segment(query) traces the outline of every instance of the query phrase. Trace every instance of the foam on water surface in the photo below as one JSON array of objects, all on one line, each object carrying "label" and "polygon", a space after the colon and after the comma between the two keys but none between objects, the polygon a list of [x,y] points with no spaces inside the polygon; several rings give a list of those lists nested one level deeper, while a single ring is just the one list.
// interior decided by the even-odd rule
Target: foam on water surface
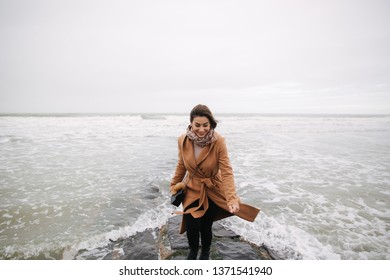
[{"label": "foam on water surface", "polygon": [[[188,123],[188,115],[145,115],[30,116],[4,116],[0,118],[0,258],[73,258],[79,250],[95,250],[113,240],[130,236],[147,228],[159,227],[170,217],[173,209],[169,202],[168,185],[177,161],[177,136],[184,132]],[[249,240],[258,244],[264,243],[284,258],[301,259],[390,259],[389,245],[390,241],[390,193],[388,188],[390,181],[390,118],[386,116],[303,116],[217,115],[219,122],[217,130],[226,137],[239,195],[243,201],[261,208],[262,212],[253,224],[234,217],[224,220],[224,224]]]}]

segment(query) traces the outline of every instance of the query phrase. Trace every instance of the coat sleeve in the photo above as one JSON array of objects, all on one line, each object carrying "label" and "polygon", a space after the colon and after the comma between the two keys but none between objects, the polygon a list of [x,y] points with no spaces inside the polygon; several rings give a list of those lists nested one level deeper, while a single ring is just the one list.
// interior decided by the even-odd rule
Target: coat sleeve
[{"label": "coat sleeve", "polygon": [[227,204],[229,205],[237,203],[239,203],[239,198],[236,193],[236,189],[234,179],[233,171],[228,154],[227,147],[224,138],[223,138],[221,142],[218,159],[219,168],[221,172],[222,180],[223,184],[223,188],[225,192],[225,196],[227,200]]},{"label": "coat sleeve", "polygon": [[171,187],[178,183],[182,181],[186,173],[186,168],[185,168],[183,160],[181,147],[182,137],[179,137],[178,142],[178,160],[175,171],[174,175],[170,183],[170,187]]}]

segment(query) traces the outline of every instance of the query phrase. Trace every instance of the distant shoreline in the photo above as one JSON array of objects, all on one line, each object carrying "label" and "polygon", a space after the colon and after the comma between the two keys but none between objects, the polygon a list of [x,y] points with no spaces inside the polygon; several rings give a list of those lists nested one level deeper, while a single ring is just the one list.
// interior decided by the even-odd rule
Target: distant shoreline
[{"label": "distant shoreline", "polygon": [[[81,117],[104,116],[168,116],[187,116],[187,113],[0,113],[0,117]],[[374,117],[390,117],[390,113],[388,114],[345,114],[323,113],[314,114],[306,113],[292,114],[294,113],[215,113],[216,116],[225,117],[239,116],[246,117],[314,117],[312,118],[321,117],[336,117],[340,118],[347,117],[359,118]]]}]

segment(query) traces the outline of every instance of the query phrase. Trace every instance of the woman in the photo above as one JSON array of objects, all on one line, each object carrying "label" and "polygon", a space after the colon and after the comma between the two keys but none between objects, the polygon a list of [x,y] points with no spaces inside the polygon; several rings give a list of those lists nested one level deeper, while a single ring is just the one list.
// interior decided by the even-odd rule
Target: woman
[{"label": "woman", "polygon": [[174,176],[171,182],[171,191],[176,184],[184,180],[187,184],[183,206],[184,212],[176,212],[183,215],[180,231],[180,233],[187,232],[187,236],[190,249],[187,259],[196,259],[199,247],[199,238],[201,238],[202,251],[199,259],[209,259],[210,249],[212,238],[212,225],[214,221],[234,215],[249,221],[254,221],[260,210],[254,207],[241,203],[238,195],[237,197],[232,168],[230,163],[224,138],[215,131],[217,123],[208,107],[204,105],[197,105],[192,110],[190,114],[190,124],[187,129],[186,133],[179,137],[178,142],[178,161]]}]

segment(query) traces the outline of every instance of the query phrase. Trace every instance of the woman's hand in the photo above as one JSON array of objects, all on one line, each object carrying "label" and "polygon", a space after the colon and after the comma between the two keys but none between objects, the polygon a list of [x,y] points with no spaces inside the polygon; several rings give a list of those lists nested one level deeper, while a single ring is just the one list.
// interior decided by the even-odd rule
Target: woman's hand
[{"label": "woman's hand", "polygon": [[185,188],[185,186],[184,182],[181,182],[177,183],[177,184],[170,187],[170,191],[172,195],[175,195],[179,190],[180,192],[180,190]]},{"label": "woman's hand", "polygon": [[234,214],[238,212],[240,208],[238,203],[233,204],[229,205],[229,209],[230,213]]}]

